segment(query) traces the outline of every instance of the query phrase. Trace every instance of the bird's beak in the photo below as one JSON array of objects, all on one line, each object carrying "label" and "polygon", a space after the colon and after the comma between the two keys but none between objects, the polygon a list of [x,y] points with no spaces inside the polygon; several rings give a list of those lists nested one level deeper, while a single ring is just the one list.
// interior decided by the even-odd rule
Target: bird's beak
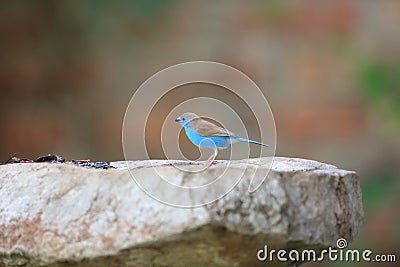
[{"label": "bird's beak", "polygon": [[181,119],[179,117],[175,119],[175,122],[181,122]]}]

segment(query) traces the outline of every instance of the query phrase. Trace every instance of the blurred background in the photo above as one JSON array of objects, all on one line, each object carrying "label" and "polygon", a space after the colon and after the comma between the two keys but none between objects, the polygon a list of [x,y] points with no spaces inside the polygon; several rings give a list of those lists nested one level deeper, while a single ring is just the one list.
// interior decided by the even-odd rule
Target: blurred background
[{"label": "blurred background", "polygon": [[[124,113],[130,98],[138,86],[157,71],[174,64],[192,60],[212,60],[230,65],[249,75],[259,86],[267,98],[274,114],[277,130],[277,155],[313,159],[357,171],[361,178],[365,213],[363,231],[351,245],[352,248],[368,248],[377,253],[396,253],[399,261],[400,239],[399,179],[400,168],[400,1],[393,0],[323,1],[175,1],[93,1],[2,1],[0,5],[0,111],[0,161],[5,161],[16,152],[19,157],[35,158],[50,153],[58,154],[68,159],[122,160],[121,130]],[[366,263],[327,263],[323,266],[360,266]],[[151,149],[155,158],[163,156],[158,147]],[[159,136],[151,135],[149,141],[158,142]],[[166,109],[158,108],[159,113]]]}]

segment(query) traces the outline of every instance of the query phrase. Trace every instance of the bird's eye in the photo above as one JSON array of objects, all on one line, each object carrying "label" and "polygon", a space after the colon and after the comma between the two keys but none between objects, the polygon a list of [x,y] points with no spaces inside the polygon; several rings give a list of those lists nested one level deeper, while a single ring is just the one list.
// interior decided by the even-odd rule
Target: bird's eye
[{"label": "bird's eye", "polygon": [[185,119],[186,118],[182,118],[183,122]]}]

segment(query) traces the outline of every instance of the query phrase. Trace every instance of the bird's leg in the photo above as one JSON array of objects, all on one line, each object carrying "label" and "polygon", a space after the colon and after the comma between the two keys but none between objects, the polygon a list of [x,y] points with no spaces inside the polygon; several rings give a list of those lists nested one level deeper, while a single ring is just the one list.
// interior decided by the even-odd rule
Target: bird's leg
[{"label": "bird's leg", "polygon": [[[205,163],[208,165],[202,166],[201,167],[201,168],[193,170],[191,169],[185,169],[177,166],[179,165],[175,163],[171,163],[174,167],[183,171],[191,173],[196,173],[204,171],[211,166],[217,162],[215,161],[214,161],[217,156],[218,152],[218,150],[216,147],[213,151],[214,153],[205,161],[195,161],[190,163],[196,163],[196,165],[199,164]],[[182,187],[182,184],[181,185]]]},{"label": "bird's leg", "polygon": [[207,166],[204,168],[207,168],[216,163],[214,160],[217,156],[218,152],[218,151],[219,150],[215,149],[213,154],[208,158],[206,162],[207,162]]},{"label": "bird's leg", "polygon": [[207,162],[215,159],[216,155],[215,150],[214,153],[206,160]]}]

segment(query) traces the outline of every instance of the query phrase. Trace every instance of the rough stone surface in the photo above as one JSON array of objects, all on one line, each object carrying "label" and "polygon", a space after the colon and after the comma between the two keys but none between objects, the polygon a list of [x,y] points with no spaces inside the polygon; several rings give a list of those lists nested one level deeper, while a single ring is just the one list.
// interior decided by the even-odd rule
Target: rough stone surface
[{"label": "rough stone surface", "polygon": [[[340,170],[334,166],[309,160],[290,158],[275,158],[267,179],[255,193],[248,193],[249,180],[246,173],[241,181],[228,195],[209,205],[192,209],[171,207],[149,197],[136,185],[127,170],[127,165],[134,174],[146,173],[147,168],[154,167],[160,172],[170,172],[183,179],[180,171],[170,165],[170,161],[115,162],[111,164],[117,169],[96,170],[62,164],[28,163],[4,165],[0,166],[0,266],[241,266],[263,266],[267,263],[257,262],[256,253],[266,245],[273,248],[298,248],[335,246],[337,238],[346,238],[349,242],[359,233],[363,215],[359,180],[355,172]],[[225,168],[228,161],[220,161],[215,165],[197,176],[206,178],[208,174]],[[242,172],[244,161],[229,162],[229,168],[233,175]],[[261,159],[261,172],[266,175],[269,170],[262,164],[269,159]],[[251,169],[252,160],[247,160]],[[175,161],[181,164],[188,163]]]}]

